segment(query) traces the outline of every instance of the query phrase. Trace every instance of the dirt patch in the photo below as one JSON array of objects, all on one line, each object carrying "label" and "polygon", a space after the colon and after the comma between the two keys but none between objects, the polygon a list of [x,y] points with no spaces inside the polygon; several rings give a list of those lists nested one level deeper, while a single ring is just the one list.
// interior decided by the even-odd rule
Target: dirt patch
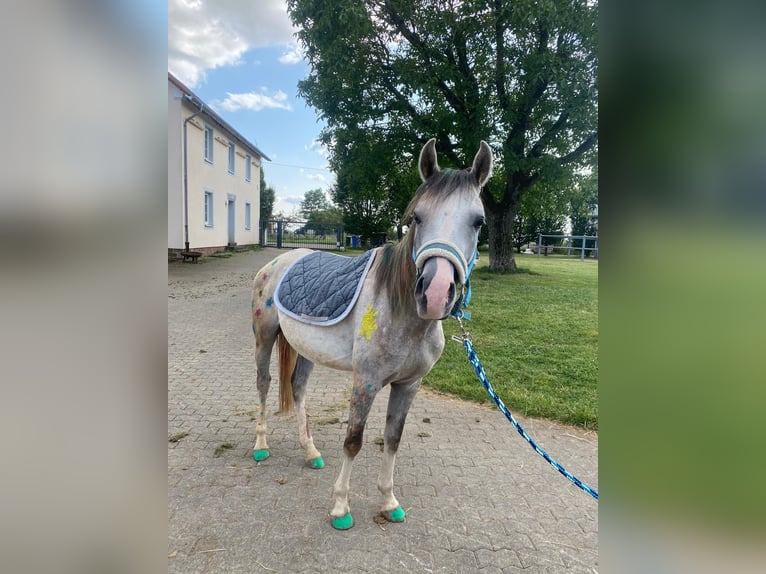
[{"label": "dirt patch", "polygon": [[219,457],[227,450],[235,448],[236,445],[232,443],[227,442],[220,445],[215,449],[214,453],[214,457],[218,458]]},{"label": "dirt patch", "polygon": [[168,438],[168,442],[175,443],[179,441],[189,435],[189,431],[183,431],[173,435]]},{"label": "dirt patch", "polygon": [[341,422],[338,416],[331,416],[330,417],[326,417],[315,419],[311,421],[313,424],[318,426],[322,425],[333,424],[337,424]]}]

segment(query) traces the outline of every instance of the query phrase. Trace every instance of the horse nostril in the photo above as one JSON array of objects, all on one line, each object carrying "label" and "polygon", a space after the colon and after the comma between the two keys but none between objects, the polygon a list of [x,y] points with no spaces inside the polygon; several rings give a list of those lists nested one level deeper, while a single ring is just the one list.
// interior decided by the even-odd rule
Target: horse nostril
[{"label": "horse nostril", "polygon": [[417,280],[415,287],[415,295],[418,296],[422,295],[423,291],[424,285],[423,277],[421,275]]},{"label": "horse nostril", "polygon": [[455,283],[454,282],[450,284],[450,285],[448,293],[448,300],[452,300],[454,298],[456,289]]}]

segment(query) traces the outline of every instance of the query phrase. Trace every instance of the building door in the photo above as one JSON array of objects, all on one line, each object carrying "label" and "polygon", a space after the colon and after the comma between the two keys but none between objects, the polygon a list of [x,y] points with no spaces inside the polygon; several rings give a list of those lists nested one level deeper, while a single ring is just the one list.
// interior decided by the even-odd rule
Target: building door
[{"label": "building door", "polygon": [[236,197],[232,195],[228,195],[227,199],[228,201],[228,245],[236,245],[235,236],[235,231],[236,227],[235,223],[236,219],[235,201]]}]

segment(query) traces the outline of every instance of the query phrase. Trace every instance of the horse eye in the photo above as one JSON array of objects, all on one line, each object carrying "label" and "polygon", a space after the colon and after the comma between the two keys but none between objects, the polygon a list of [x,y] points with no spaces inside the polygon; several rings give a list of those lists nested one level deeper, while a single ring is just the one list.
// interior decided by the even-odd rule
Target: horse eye
[{"label": "horse eye", "polygon": [[417,214],[415,213],[414,212],[412,217],[415,224],[419,224],[422,222],[421,217]]},{"label": "horse eye", "polygon": [[474,226],[476,229],[480,229],[485,223],[485,218],[483,217],[479,217],[474,221]]}]

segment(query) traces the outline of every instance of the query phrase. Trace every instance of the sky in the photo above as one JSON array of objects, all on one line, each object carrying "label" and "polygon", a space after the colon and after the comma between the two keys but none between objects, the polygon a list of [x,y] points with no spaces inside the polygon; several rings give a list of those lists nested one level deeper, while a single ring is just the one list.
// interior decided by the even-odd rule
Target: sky
[{"label": "sky", "polygon": [[316,111],[297,96],[297,83],[308,75],[309,70],[294,35],[296,31],[287,14],[285,0],[260,0],[256,2],[236,0],[168,0],[168,70],[272,160],[262,162],[266,182],[276,190],[274,213],[294,214],[305,192],[318,187],[327,192],[335,181],[334,176],[327,168],[327,152],[316,140],[323,126]]}]

